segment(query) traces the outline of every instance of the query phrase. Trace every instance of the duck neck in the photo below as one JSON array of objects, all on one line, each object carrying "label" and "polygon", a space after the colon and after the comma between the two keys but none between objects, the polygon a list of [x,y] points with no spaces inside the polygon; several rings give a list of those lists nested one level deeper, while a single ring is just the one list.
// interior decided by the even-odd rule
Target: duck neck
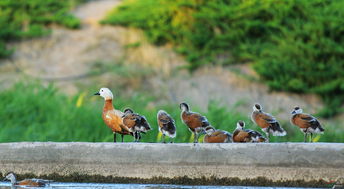
[{"label": "duck neck", "polygon": [[17,180],[16,181],[16,176],[13,175],[10,179],[11,184],[14,185],[16,184]]},{"label": "duck neck", "polygon": [[106,99],[105,101],[103,110],[106,111],[113,110],[114,108],[112,101],[112,99]]}]

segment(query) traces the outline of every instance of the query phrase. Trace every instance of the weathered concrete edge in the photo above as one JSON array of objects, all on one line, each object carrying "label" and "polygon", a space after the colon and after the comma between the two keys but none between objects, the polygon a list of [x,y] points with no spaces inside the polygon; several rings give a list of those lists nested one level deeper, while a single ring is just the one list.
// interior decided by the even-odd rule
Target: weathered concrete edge
[{"label": "weathered concrete edge", "polygon": [[241,144],[162,144],[132,143],[42,143],[8,143],[0,144],[0,172],[4,174],[9,171],[13,171],[20,175],[30,174],[36,176],[62,181],[114,182],[149,183],[197,184],[248,185],[305,186],[319,186],[323,187],[327,184],[341,180],[344,173],[344,144],[328,143],[305,144],[301,143]]}]

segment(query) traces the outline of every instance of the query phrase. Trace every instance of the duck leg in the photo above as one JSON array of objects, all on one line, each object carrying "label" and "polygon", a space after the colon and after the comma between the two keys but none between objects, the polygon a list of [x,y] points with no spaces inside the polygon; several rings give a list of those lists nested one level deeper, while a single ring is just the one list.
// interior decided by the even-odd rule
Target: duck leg
[{"label": "duck leg", "polygon": [[125,135],[121,134],[122,144],[124,141],[124,136]]},{"label": "duck leg", "polygon": [[165,134],[163,134],[162,137],[162,143],[166,143],[165,138]]},{"label": "duck leg", "polygon": [[194,134],[194,143],[198,143],[198,133],[196,131]]},{"label": "duck leg", "polygon": [[266,133],[267,141],[267,143],[270,143],[270,134],[268,130]]},{"label": "duck leg", "polygon": [[313,140],[313,133],[310,133],[310,141],[312,144]]},{"label": "duck leg", "polygon": [[304,142],[307,142],[307,133],[305,131],[304,136]]},{"label": "duck leg", "polygon": [[116,143],[116,133],[112,133],[114,134],[114,143]]}]

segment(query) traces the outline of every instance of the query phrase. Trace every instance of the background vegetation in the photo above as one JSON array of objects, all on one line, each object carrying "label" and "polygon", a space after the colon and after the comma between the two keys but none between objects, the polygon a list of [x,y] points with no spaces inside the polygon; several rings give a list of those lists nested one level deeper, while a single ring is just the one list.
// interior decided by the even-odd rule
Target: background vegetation
[{"label": "background vegetation", "polygon": [[210,63],[215,64],[225,64],[253,62],[253,66],[257,72],[273,90],[282,90],[303,93],[316,93],[322,97],[327,106],[320,114],[326,117],[332,116],[339,112],[343,112],[344,92],[344,24],[344,1],[338,0],[291,0],[287,1],[279,0],[215,0],[211,1],[203,0],[126,0],[105,19],[102,23],[142,28],[150,40],[156,44],[172,43],[177,51],[185,56],[190,63],[190,70],[194,69],[201,65]]},{"label": "background vegetation", "polygon": [[0,3],[0,59],[8,56],[12,53],[13,49],[6,48],[6,43],[10,41],[41,36],[49,33],[49,29],[46,28],[47,25],[54,23],[59,24],[65,26],[69,28],[77,28],[80,26],[80,22],[81,21],[68,12],[77,5],[86,0],[15,0],[1,0]]},{"label": "background vegetation", "polygon": [[[103,104],[103,99],[98,96],[91,95],[99,89],[93,89],[81,93],[72,97],[68,97],[58,92],[53,85],[44,86],[37,82],[33,83],[18,83],[11,88],[0,92],[0,112],[1,127],[0,132],[0,142],[31,141],[51,141],[64,142],[75,141],[98,142],[112,142],[113,136],[110,130],[105,125],[102,120],[101,116]],[[116,108],[122,110],[127,107],[131,107],[137,112],[146,116],[153,130],[144,135],[142,141],[147,142],[157,142],[161,139],[158,133],[156,114],[159,109],[163,109],[170,113],[176,121],[177,127],[177,136],[174,142],[191,142],[193,138],[185,125],[181,123],[179,104],[161,105],[154,104],[156,98],[139,95],[134,95],[130,98],[122,96],[115,95],[114,103]],[[248,106],[248,114],[244,115],[234,111],[235,107],[226,108],[221,106],[215,102],[211,102],[208,108],[208,112],[202,112],[216,128],[226,130],[231,132],[235,129],[237,120],[244,120],[248,128],[260,131],[250,120],[248,116],[252,108]],[[331,142],[344,142],[343,129],[337,125],[325,124],[326,133],[316,138],[316,141]],[[303,142],[303,136],[297,127],[290,125],[290,123],[282,123],[283,127],[287,130],[288,135],[284,137],[272,137],[271,141],[278,142],[288,141],[289,142]],[[199,111],[198,108],[191,104],[192,111]],[[133,141],[132,137],[126,136],[125,141]]]}]

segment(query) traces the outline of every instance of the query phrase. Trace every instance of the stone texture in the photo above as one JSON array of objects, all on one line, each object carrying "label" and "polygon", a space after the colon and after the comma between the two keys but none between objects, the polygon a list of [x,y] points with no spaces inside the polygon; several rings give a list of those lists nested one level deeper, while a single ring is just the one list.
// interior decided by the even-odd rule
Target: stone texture
[{"label": "stone texture", "polygon": [[69,175],[77,173],[81,175],[100,175],[105,176],[151,178],[160,176],[169,178],[187,176],[191,178],[209,178],[213,176],[220,178],[230,178],[237,177],[241,179],[264,177],[272,181],[295,180],[301,180],[305,181],[320,180],[330,181],[339,180],[344,176],[344,144],[334,143],[281,143],[259,144],[239,144],[235,143],[223,144],[168,144],[146,143],[66,143],[42,142],[23,142],[21,143],[6,143],[0,144],[0,172],[4,174],[10,171],[20,174],[30,173],[36,175],[57,173],[61,175]]}]

